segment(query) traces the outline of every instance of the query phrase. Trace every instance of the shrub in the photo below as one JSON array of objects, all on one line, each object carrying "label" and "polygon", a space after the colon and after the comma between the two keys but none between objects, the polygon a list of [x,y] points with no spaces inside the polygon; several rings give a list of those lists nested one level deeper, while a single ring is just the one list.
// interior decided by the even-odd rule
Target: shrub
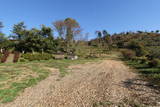
[{"label": "shrub", "polygon": [[148,59],[151,59],[149,60],[156,58],[160,59],[160,49],[155,47],[156,48],[153,48],[149,49],[149,54],[147,55]]},{"label": "shrub", "polygon": [[152,60],[148,62],[149,67],[157,67],[159,64],[159,60],[155,59]]},{"label": "shrub", "polygon": [[146,57],[136,57],[136,61],[141,64],[147,63],[147,61],[148,61]]},{"label": "shrub", "polygon": [[0,54],[0,58],[2,58],[3,54]]},{"label": "shrub", "polygon": [[130,60],[134,58],[135,56],[135,52],[131,50],[123,50],[122,53],[123,57],[128,60]]},{"label": "shrub", "polygon": [[139,56],[143,56],[147,54],[147,50],[146,52],[144,45],[141,43],[137,41],[133,40],[134,41],[130,41],[127,45],[127,48],[134,50],[136,52],[136,56],[141,57]]},{"label": "shrub", "polygon": [[20,57],[20,52],[14,52],[14,56],[13,61],[14,63],[18,62],[18,61]]},{"label": "shrub", "polygon": [[44,53],[43,54],[39,53],[31,54],[33,53],[26,53],[28,54],[23,54],[22,56],[23,58],[29,60],[30,61],[39,60],[37,61],[42,60],[46,60],[53,59],[53,58],[52,54]]},{"label": "shrub", "polygon": [[89,58],[87,59],[92,58],[99,58],[97,55],[93,54],[94,55],[90,54],[92,55],[88,55],[84,58]]},{"label": "shrub", "polygon": [[134,50],[138,48],[138,50],[141,46],[141,45],[138,41],[134,40],[130,41],[129,41],[127,45],[127,48]]},{"label": "shrub", "polygon": [[142,47],[139,49],[134,50],[136,51],[136,56],[140,56],[138,57],[146,55],[148,52]]},{"label": "shrub", "polygon": [[22,58],[20,58],[19,61],[22,62],[27,62],[29,60]]},{"label": "shrub", "polygon": [[147,63],[148,59],[147,61],[147,58],[143,57],[145,58],[140,59],[140,63],[142,64]]},{"label": "shrub", "polygon": [[134,57],[133,56],[132,61],[134,61],[138,62],[139,61],[139,57]]},{"label": "shrub", "polygon": [[5,63],[10,53],[9,51],[5,51],[3,54],[2,59],[1,57],[1,62],[4,63]]}]

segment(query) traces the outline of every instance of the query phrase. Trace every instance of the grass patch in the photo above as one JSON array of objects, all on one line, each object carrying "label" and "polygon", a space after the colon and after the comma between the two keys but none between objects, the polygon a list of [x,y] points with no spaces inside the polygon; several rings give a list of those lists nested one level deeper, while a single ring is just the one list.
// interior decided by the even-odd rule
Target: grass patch
[{"label": "grass patch", "polygon": [[51,73],[47,68],[55,68],[59,69],[61,76],[65,76],[67,73],[67,68],[71,65],[79,64],[83,64],[87,62],[95,62],[101,60],[100,58],[98,59],[86,59],[70,60],[54,60],[42,61],[24,62],[14,63],[16,64],[10,63],[0,64],[0,103],[4,103],[13,101],[25,88],[35,85],[40,81],[44,79],[49,76],[50,72]]},{"label": "grass patch", "polygon": [[45,66],[48,67],[53,68],[51,67],[59,69],[60,73],[62,77],[66,75],[67,74],[69,73],[67,72],[66,72],[69,66],[79,64],[83,64],[89,62],[94,62],[102,60],[99,58],[94,58],[90,59],[85,59],[71,60],[65,60],[67,59],[61,60],[53,60],[47,61],[45,62]]},{"label": "grass patch", "polygon": [[36,84],[40,81],[44,79],[48,76],[50,72],[46,69],[39,67],[38,64],[26,63],[24,64],[18,63],[16,64],[2,64],[0,67],[0,102],[3,103],[9,102],[14,100],[17,95],[26,88]]},{"label": "grass patch", "polygon": [[141,64],[135,61],[124,61],[130,66],[136,68],[139,73],[140,73],[143,78],[144,76],[144,79],[148,80],[150,83],[160,86],[160,67],[157,67],[151,68],[146,64]]}]

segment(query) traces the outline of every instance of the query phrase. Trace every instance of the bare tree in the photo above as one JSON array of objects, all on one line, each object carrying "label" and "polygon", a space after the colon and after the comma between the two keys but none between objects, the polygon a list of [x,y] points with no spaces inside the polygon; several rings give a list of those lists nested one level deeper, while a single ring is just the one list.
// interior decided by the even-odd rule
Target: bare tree
[{"label": "bare tree", "polygon": [[55,21],[53,24],[54,27],[58,33],[60,37],[61,38],[65,38],[66,33],[66,29],[65,24],[63,20],[57,20],[59,21]]},{"label": "bare tree", "polygon": [[66,40],[71,42],[72,41],[73,41],[76,36],[80,34],[82,30],[78,22],[75,20],[71,18],[68,18],[64,20],[64,21],[66,28],[66,32],[67,30],[66,35]]},{"label": "bare tree", "polygon": [[59,20],[54,22],[53,25],[56,30],[61,38],[63,38],[67,40],[68,41],[70,41],[74,39],[74,36],[75,38],[78,34],[79,35],[82,30],[80,27],[79,23],[75,20],[71,18],[67,18],[64,20]]},{"label": "bare tree", "polygon": [[61,39],[62,38],[63,38],[65,43],[66,43],[66,48],[64,48],[68,51],[66,52],[70,51],[71,47],[72,48],[74,42],[75,42],[74,40],[80,36],[81,36],[81,32],[82,30],[78,22],[74,19],[70,18],[66,18],[65,20],[59,20],[54,22],[53,25],[56,30],[58,33]]}]

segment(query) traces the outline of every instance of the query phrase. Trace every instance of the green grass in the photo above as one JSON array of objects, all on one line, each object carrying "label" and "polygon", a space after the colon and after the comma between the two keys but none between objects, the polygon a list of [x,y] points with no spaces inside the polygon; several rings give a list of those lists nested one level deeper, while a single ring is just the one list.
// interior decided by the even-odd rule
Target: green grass
[{"label": "green grass", "polygon": [[0,98],[0,102],[3,103],[11,101],[13,101],[17,95],[26,88],[36,84],[40,81],[44,79],[48,76],[50,72],[46,69],[42,68],[40,68],[34,64],[29,63],[23,64],[17,63],[19,64],[1,64],[0,69]]},{"label": "green grass", "polygon": [[99,59],[80,59],[78,60],[57,60],[39,61],[27,62],[19,63],[21,62],[14,64],[12,63],[0,64],[0,103],[4,103],[13,101],[25,88],[30,87],[37,84],[40,81],[48,77],[51,72],[50,72],[48,68],[55,68],[59,69],[60,73],[60,76],[64,76],[69,73],[65,72],[67,71],[68,66],[78,64],[83,64],[87,62],[96,62],[101,60]]},{"label": "green grass", "polygon": [[147,79],[150,83],[160,86],[160,66],[158,67],[151,68],[147,66],[149,65],[145,64],[141,64],[135,61],[126,61],[128,65],[130,65],[132,67],[136,68],[139,73],[140,73],[143,78],[144,76],[144,79]]}]

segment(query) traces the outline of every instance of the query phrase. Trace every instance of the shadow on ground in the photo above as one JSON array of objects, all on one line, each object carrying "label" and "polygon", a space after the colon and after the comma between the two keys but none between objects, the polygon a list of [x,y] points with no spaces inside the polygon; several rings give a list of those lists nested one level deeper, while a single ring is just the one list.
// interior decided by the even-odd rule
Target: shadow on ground
[{"label": "shadow on ground", "polygon": [[[160,102],[160,87],[156,85],[154,85],[151,83],[145,81],[141,78],[140,77],[138,78],[139,77],[132,79],[128,79],[124,81],[122,81],[122,87],[127,88],[129,90],[130,90],[132,98],[134,99],[138,99],[138,102],[141,104],[155,106]],[[135,93],[132,93],[133,92]]]}]

